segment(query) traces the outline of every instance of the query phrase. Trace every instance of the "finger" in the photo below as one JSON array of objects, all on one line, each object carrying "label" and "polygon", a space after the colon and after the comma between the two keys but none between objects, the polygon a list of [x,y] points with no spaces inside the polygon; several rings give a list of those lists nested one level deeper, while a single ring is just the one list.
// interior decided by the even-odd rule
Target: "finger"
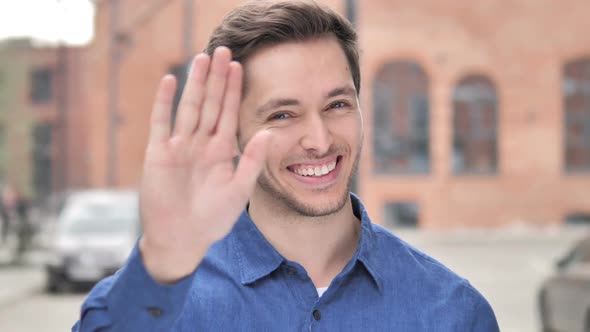
[{"label": "finger", "polygon": [[230,63],[229,68],[227,85],[222,108],[217,125],[214,131],[224,139],[232,138],[236,137],[238,117],[238,113],[241,101],[242,77],[242,66],[237,62],[234,61]]},{"label": "finger", "polygon": [[227,74],[231,57],[231,51],[226,47],[218,47],[215,51],[211,61],[210,72],[207,81],[206,93],[199,122],[196,133],[197,138],[202,138],[210,135],[218,118],[226,88]]},{"label": "finger", "polygon": [[160,82],[159,87],[157,91],[153,109],[151,114],[150,125],[149,144],[166,142],[169,138],[170,134],[171,109],[175,91],[176,89],[176,80],[173,75],[165,75]]},{"label": "finger", "polygon": [[245,193],[247,196],[251,193],[258,177],[265,163],[271,136],[268,131],[261,131],[251,138],[246,146],[238,164],[233,180],[237,192]]},{"label": "finger", "polygon": [[205,87],[210,59],[207,54],[199,54],[194,59],[192,63],[191,68],[179,105],[178,115],[174,127],[174,135],[191,136],[198,125],[200,110],[204,94]]}]

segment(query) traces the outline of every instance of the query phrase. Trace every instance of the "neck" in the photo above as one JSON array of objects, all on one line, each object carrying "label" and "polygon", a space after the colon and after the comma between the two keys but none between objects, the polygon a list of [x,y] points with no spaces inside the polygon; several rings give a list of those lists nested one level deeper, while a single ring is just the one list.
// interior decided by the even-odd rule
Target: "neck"
[{"label": "neck", "polygon": [[252,195],[248,213],[260,231],[279,253],[289,260],[301,264],[306,270],[316,287],[326,287],[337,274],[341,272],[345,265],[349,262],[357,248],[360,235],[360,223],[353,213],[351,200],[347,199],[343,208],[330,215],[318,217],[310,217],[301,215],[277,202],[268,202],[257,195]]}]

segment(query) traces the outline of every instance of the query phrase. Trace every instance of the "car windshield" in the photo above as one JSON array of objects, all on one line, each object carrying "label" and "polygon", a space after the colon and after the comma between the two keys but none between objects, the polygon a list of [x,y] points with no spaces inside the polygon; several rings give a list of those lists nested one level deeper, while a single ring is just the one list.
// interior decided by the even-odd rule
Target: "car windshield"
[{"label": "car windshield", "polygon": [[62,231],[67,234],[106,234],[129,233],[134,232],[138,226],[138,209],[135,201],[127,199],[111,199],[113,200],[93,201],[76,201],[66,206],[61,216],[60,221],[62,227]]},{"label": "car windshield", "polygon": [[572,261],[579,262],[583,262],[585,263],[590,262],[590,239],[586,239],[579,242],[574,249],[571,254],[572,257]]}]

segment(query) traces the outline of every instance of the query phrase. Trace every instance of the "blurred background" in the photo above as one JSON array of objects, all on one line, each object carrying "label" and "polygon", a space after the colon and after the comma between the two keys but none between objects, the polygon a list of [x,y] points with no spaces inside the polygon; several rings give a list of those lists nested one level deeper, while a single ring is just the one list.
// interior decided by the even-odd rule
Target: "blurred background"
[{"label": "blurred background", "polygon": [[[321,0],[353,21],[359,32],[362,78],[361,104],[365,121],[365,147],[353,190],[362,197],[373,219],[461,274],[485,295],[495,310],[502,331],[590,331],[590,37],[589,0],[418,0]],[[183,86],[190,58],[204,48],[209,34],[228,11],[244,0],[0,0],[0,226],[0,331],[67,331],[77,318],[80,305],[92,283],[119,268],[139,233],[136,193],[148,131],[149,113],[158,81],[165,73],[173,73]]]}]

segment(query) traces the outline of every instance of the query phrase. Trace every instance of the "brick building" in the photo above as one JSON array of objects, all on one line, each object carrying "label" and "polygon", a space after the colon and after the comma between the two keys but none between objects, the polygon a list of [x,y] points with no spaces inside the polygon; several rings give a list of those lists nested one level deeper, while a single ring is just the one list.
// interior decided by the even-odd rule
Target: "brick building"
[{"label": "brick building", "polygon": [[[360,176],[361,192],[370,210],[400,215],[406,205],[395,205],[404,202],[419,213],[419,222],[423,227],[442,228],[457,226],[490,226],[520,222],[546,224],[562,222],[568,217],[590,213],[590,97],[588,87],[590,80],[590,36],[584,33],[590,26],[583,14],[590,9],[590,2],[575,0],[557,2],[543,0],[494,1],[382,1],[369,1],[371,6],[359,8],[359,31],[362,39],[365,88],[362,103],[368,125],[367,144]],[[383,125],[383,112],[393,120]],[[382,144],[383,135],[395,143]]]},{"label": "brick building", "polygon": [[[590,22],[584,14],[590,12],[590,2],[585,0],[443,1],[416,1],[382,0],[360,1],[327,0],[322,2],[355,18],[361,42],[363,84],[361,103],[365,120],[365,146],[357,180],[357,190],[377,222],[398,226],[417,224],[423,228],[488,227],[515,223],[556,224],[573,217],[586,218],[590,215],[590,36]],[[203,49],[209,34],[228,10],[244,1],[156,0],[97,0],[95,38],[80,60],[79,108],[81,117],[73,122],[80,132],[68,136],[85,147],[69,154],[75,157],[67,167],[81,174],[82,183],[89,186],[134,186],[138,183],[147,135],[149,114],[158,79],[168,71],[183,76],[186,61],[195,53]]]},{"label": "brick building", "polygon": [[85,148],[83,130],[78,124],[83,123],[80,108],[83,104],[82,91],[84,75],[79,71],[83,57],[83,49],[60,47],[40,47],[28,39],[15,39],[0,42],[0,75],[2,79],[0,90],[0,130],[1,140],[0,177],[2,182],[11,183],[22,194],[31,198],[42,197],[54,191],[69,187],[86,186],[85,172],[76,156]]}]

